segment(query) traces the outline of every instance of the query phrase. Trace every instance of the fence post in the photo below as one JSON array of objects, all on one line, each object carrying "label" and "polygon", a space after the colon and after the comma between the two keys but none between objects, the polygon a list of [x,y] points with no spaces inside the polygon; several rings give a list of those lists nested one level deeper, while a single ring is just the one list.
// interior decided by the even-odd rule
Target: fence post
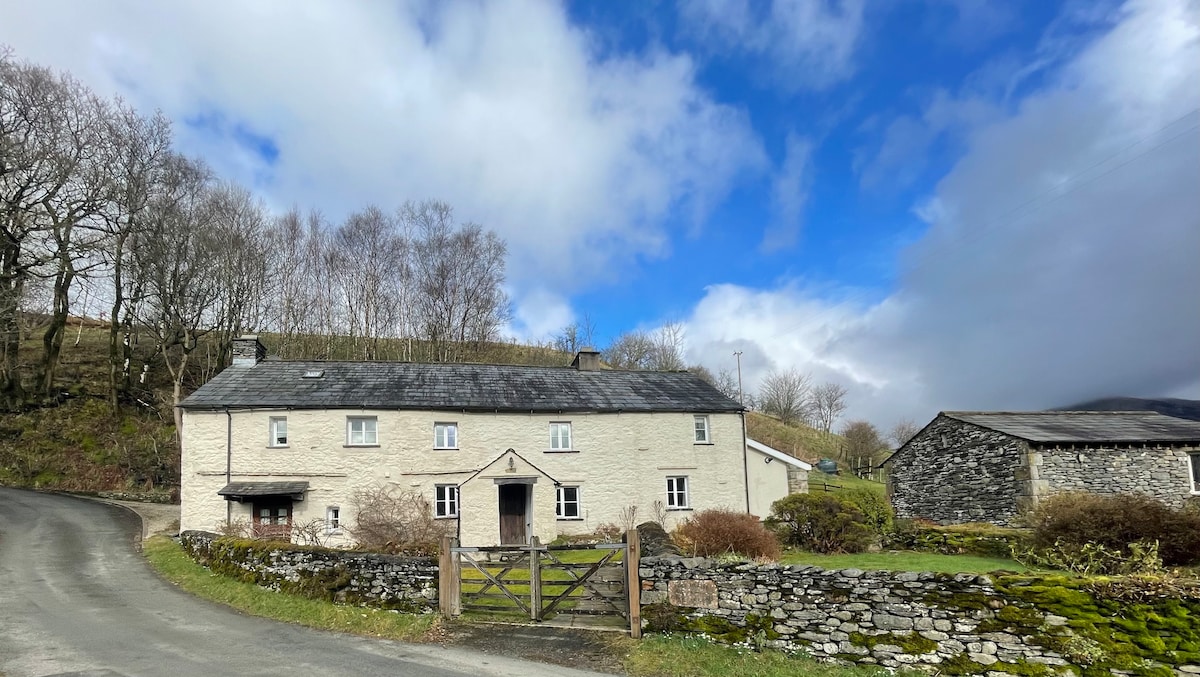
[{"label": "fence post", "polygon": [[636,529],[628,529],[625,535],[626,550],[625,554],[626,580],[628,607],[628,614],[631,638],[637,639],[641,637],[642,633],[640,611],[640,591],[641,587],[639,570],[640,566],[640,536]]},{"label": "fence post", "polygon": [[451,593],[453,586],[452,536],[444,535],[441,540],[439,551],[439,612],[448,620],[452,615]]},{"label": "fence post", "polygon": [[530,587],[530,617],[532,621],[540,621],[542,608],[541,597],[540,558],[540,542],[537,536],[532,536],[529,547],[530,551],[529,575]]}]

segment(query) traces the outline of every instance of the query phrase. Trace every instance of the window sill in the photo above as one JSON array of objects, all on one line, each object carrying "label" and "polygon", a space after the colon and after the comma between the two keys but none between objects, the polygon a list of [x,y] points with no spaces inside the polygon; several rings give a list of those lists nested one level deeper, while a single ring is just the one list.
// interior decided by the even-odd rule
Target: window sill
[{"label": "window sill", "polygon": [[265,448],[270,449],[286,449],[291,448],[287,445],[269,445]]},{"label": "window sill", "polygon": [[458,514],[453,514],[455,515],[435,516],[434,519],[437,520],[443,520],[458,519]]},{"label": "window sill", "polygon": [[694,442],[694,446],[712,446],[715,444],[714,443],[710,441],[711,442]]},{"label": "window sill", "polygon": [[693,508],[689,507],[669,507],[665,509],[669,512],[684,512],[693,511]]},{"label": "window sill", "polygon": [[345,444],[343,448],[380,448],[380,444]]},{"label": "window sill", "polygon": [[325,536],[338,536],[343,535],[343,531],[340,529],[336,529],[332,530],[325,531]]},{"label": "window sill", "polygon": [[580,453],[579,450],[562,450],[550,449],[552,450],[547,450],[542,453],[550,454],[571,454]]},{"label": "window sill", "polygon": [[436,451],[458,451],[461,449],[457,447],[434,447],[433,450]]},{"label": "window sill", "polygon": [[566,517],[568,518],[561,517],[557,517],[555,521],[564,522],[581,522],[585,519],[581,517]]}]

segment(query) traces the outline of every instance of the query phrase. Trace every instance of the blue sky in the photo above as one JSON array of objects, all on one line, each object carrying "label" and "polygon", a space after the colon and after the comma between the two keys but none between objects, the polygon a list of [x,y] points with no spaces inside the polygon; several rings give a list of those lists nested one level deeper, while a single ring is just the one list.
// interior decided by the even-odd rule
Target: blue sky
[{"label": "blue sky", "polygon": [[1110,395],[1200,397],[1200,192],[1200,5],[1194,0],[1021,2],[1014,0],[693,0],[686,2],[288,2],[0,1],[0,39],[23,57],[71,72],[94,88],[172,117],[181,149],[203,156],[223,175],[251,186],[271,208],[316,207],[334,220],[369,203],[391,208],[408,199],[438,198],[453,203],[460,217],[495,229],[509,241],[514,336],[538,340],[587,315],[602,345],[619,332],[683,323],[689,360],[715,369],[730,368],[739,349],[750,389],[771,369],[797,368],[850,389],[850,414],[887,426],[899,418],[929,419],[939,409],[1036,409]]}]

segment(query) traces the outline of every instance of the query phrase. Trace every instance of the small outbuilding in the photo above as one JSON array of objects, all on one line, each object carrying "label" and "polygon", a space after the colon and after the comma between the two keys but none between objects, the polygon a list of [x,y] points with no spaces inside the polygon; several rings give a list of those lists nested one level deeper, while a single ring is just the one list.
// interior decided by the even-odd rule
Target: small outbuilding
[{"label": "small outbuilding", "polygon": [[771,515],[771,507],[774,502],[793,493],[808,493],[808,477],[813,465],[752,439],[746,438],[747,458],[747,472],[749,512],[763,520]]},{"label": "small outbuilding", "polygon": [[1053,492],[1144,493],[1175,506],[1200,493],[1200,423],[1149,412],[1070,412],[942,412],[887,460],[889,494],[898,517],[928,519],[942,524],[984,522],[1011,525],[1022,511]]}]

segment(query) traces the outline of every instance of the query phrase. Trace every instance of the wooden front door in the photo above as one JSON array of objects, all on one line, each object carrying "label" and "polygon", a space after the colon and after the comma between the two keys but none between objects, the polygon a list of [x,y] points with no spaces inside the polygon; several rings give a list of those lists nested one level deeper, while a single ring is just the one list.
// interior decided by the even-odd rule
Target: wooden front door
[{"label": "wooden front door", "polygon": [[253,535],[257,538],[266,538],[290,540],[291,536],[290,532],[292,521],[292,501],[288,499],[276,499],[257,499],[253,504]]},{"label": "wooden front door", "polygon": [[529,484],[499,484],[499,508],[501,544],[527,544],[526,528]]}]

